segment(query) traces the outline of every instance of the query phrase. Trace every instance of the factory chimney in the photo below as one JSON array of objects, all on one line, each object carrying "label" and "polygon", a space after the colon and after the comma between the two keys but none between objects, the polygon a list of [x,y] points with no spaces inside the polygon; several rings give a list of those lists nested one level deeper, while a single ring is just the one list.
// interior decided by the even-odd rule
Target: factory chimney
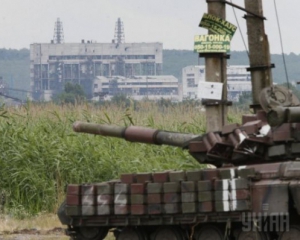
[{"label": "factory chimney", "polygon": [[124,43],[125,41],[124,28],[123,23],[119,17],[116,23],[115,30],[115,35],[114,37],[115,43],[120,44],[120,43]]},{"label": "factory chimney", "polygon": [[54,37],[53,39],[54,43],[59,44],[64,43],[64,40],[63,27],[62,23],[58,17],[56,23],[55,21],[54,33]]}]

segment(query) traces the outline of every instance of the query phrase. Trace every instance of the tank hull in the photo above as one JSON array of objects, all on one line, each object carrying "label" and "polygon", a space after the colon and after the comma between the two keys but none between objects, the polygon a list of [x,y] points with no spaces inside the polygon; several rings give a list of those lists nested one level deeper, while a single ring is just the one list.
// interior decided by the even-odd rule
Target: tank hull
[{"label": "tank hull", "polygon": [[[67,189],[66,201],[60,209],[59,216],[63,224],[68,225],[67,234],[76,239],[90,240],[95,238],[79,235],[82,228],[101,230],[102,237],[96,239],[103,239],[109,229],[114,229],[117,239],[126,239],[123,235],[127,235],[133,239],[162,239],[163,233],[174,234],[174,239],[206,239],[201,235],[205,228],[212,234],[230,239],[241,239],[245,237],[242,233],[248,233],[247,237],[251,236],[251,231],[258,231],[263,237],[272,236],[275,240],[288,229],[300,222],[300,185],[296,179],[300,179],[300,162],[283,162],[285,163],[263,164],[228,168],[195,170],[191,171],[170,171],[154,173],[122,174],[119,180],[92,184],[70,184]],[[139,238],[133,238],[138,232],[143,236]]]}]

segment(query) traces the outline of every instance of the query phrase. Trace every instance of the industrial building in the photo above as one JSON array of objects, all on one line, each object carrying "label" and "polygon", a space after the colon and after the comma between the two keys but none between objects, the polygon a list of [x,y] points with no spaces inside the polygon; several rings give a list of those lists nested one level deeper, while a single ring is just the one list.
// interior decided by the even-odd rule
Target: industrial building
[{"label": "industrial building", "polygon": [[180,88],[178,79],[173,76],[166,75],[158,76],[150,76],[133,76],[128,78],[120,76],[109,77],[101,76],[97,77],[94,83],[94,89],[95,95],[105,100],[109,100],[112,96],[121,94],[126,95],[131,97],[131,99],[138,100],[147,99],[154,100],[158,100],[162,98],[171,100],[172,101],[181,101],[181,95],[179,91]]},{"label": "industrial building", "polygon": [[119,18],[116,24],[115,37],[111,43],[98,43],[94,41],[87,41],[83,40],[79,43],[65,43],[63,35],[62,22],[58,19],[55,24],[54,39],[49,43],[35,43],[30,45],[30,70],[31,86],[33,93],[33,99],[38,100],[49,101],[53,95],[62,91],[66,82],[70,82],[76,84],[80,84],[89,98],[94,97],[94,81],[99,76],[110,78],[114,76],[121,76],[125,78],[129,78],[133,76],[156,76],[162,74],[163,63],[162,56],[163,47],[162,43],[157,42],[153,43],[125,43],[123,23]]},{"label": "industrial building", "polygon": [[[252,88],[251,83],[251,77],[250,73],[245,69],[249,66],[239,65],[235,65],[231,66],[227,66],[227,82],[228,100],[233,101],[238,101],[240,95],[244,92],[251,92]],[[196,99],[199,97],[197,92],[201,91],[201,82],[205,82],[205,66],[188,66],[182,69],[182,91],[183,99]]]}]

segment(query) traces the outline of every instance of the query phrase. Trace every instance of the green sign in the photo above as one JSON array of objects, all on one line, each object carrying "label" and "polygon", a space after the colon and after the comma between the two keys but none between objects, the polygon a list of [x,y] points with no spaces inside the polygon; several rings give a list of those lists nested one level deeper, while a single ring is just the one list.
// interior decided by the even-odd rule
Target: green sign
[{"label": "green sign", "polygon": [[230,44],[231,36],[229,35],[196,35],[194,38],[194,52],[203,53],[225,53],[230,51]]},{"label": "green sign", "polygon": [[199,26],[207,29],[216,34],[225,35],[229,35],[232,37],[234,34],[237,28],[236,26],[225,20],[220,18],[213,15],[204,13],[204,14],[199,25]]}]

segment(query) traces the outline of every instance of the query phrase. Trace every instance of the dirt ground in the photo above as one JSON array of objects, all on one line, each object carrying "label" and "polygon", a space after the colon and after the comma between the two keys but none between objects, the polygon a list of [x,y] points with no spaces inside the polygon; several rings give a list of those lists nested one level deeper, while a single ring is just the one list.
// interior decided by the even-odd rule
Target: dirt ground
[{"label": "dirt ground", "polygon": [[5,232],[5,231],[0,234],[0,240],[55,240],[65,240],[69,239],[64,233],[64,229],[62,228],[53,228],[55,229],[45,231],[41,231],[33,229],[27,229],[10,232]]},{"label": "dirt ground", "polygon": [[[65,230],[66,226],[63,225],[62,226],[57,217],[56,214],[42,214],[34,217],[30,217],[25,219],[16,219],[7,215],[0,215],[0,240],[69,240],[69,237],[65,235]],[[113,234],[109,233],[105,240],[114,240]]]},{"label": "dirt ground", "polygon": [[[0,240],[69,240],[70,238],[64,234],[64,229],[60,228],[54,228],[54,229],[46,231],[38,231],[33,229],[31,230],[24,229],[24,230],[17,231],[8,233],[9,232],[0,233]],[[111,233],[109,233],[105,240],[111,240],[115,239]]]},{"label": "dirt ground", "polygon": [[51,235],[28,235],[24,234],[26,235],[18,235],[4,236],[0,236],[0,240],[69,240],[69,238],[67,237]]}]

